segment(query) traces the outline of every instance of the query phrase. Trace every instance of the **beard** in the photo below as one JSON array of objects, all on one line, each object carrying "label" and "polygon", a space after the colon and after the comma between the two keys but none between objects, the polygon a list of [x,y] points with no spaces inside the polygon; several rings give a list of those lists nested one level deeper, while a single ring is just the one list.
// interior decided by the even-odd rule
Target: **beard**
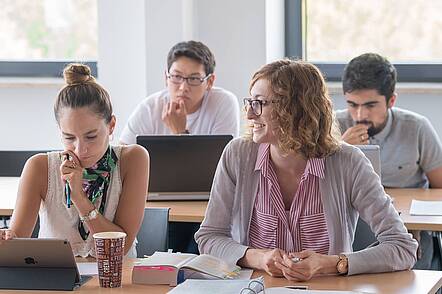
[{"label": "beard", "polygon": [[356,121],[356,124],[363,124],[367,126],[368,126],[368,128],[367,132],[370,138],[377,134],[381,132],[385,126],[387,122],[387,120],[381,125],[377,127],[375,127],[373,123],[371,121],[363,120],[361,121]]}]

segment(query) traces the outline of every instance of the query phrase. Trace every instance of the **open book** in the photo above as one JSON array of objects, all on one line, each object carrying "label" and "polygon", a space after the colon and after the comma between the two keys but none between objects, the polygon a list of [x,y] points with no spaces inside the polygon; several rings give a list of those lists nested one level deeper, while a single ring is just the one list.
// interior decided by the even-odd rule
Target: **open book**
[{"label": "open book", "polygon": [[152,256],[135,263],[132,272],[132,283],[137,284],[166,284],[174,286],[188,278],[209,279],[234,279],[239,277],[240,267],[236,265],[230,265],[215,257],[203,254],[203,255],[161,252],[155,252]]}]

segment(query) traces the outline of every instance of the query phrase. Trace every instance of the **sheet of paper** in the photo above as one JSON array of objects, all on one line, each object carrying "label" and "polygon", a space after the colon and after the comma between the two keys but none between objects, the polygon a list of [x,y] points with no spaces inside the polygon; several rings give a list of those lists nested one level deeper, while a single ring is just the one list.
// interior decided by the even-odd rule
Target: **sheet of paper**
[{"label": "sheet of paper", "polygon": [[[251,280],[204,280],[188,279],[174,288],[168,293],[175,294],[185,294],[189,293],[196,294],[237,294],[241,292],[241,290],[250,286],[256,293],[260,291],[260,284],[255,282],[251,284]],[[262,284],[264,279],[261,277],[253,280],[253,281],[257,280]],[[247,293],[243,290],[243,294]]]},{"label": "sheet of paper", "polygon": [[244,268],[242,269],[241,269],[239,273],[239,277],[236,279],[243,280],[250,280],[251,277],[253,273],[253,270],[252,269]]},{"label": "sheet of paper", "polygon": [[96,262],[78,262],[77,265],[80,275],[98,275],[98,267]]},{"label": "sheet of paper", "polygon": [[292,289],[284,287],[277,287],[273,288],[266,288],[265,290],[265,294],[364,294],[368,292],[341,291],[325,290],[310,290]]},{"label": "sheet of paper", "polygon": [[411,204],[410,211],[410,215],[416,215],[435,216],[442,216],[442,201],[422,201],[413,199]]}]

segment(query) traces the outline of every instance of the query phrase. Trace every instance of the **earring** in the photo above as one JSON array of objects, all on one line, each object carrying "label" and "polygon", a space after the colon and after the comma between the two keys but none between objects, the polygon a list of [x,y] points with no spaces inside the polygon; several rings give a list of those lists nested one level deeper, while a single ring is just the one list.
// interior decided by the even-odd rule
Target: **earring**
[{"label": "earring", "polygon": [[109,141],[113,141],[114,139],[114,135],[112,132],[109,136]]}]

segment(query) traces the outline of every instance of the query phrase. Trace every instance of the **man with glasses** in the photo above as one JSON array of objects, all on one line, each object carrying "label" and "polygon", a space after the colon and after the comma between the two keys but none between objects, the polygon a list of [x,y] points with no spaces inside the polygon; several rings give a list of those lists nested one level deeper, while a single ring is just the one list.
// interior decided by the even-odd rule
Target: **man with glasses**
[{"label": "man with glasses", "polygon": [[144,135],[191,134],[209,135],[214,134],[229,134],[235,137],[239,135],[239,108],[236,96],[230,92],[218,87],[213,87],[215,79],[215,59],[209,48],[201,42],[193,41],[179,43],[172,47],[168,54],[167,61],[167,69],[165,73],[166,89],[151,95],[140,103],[130,117],[120,137],[120,141],[125,144],[136,143],[136,135]]},{"label": "man with glasses", "polygon": [[[136,143],[136,135],[167,135],[171,134],[220,135],[232,135],[236,138],[239,134],[239,104],[236,96],[230,92],[218,87],[213,86],[215,79],[215,59],[209,48],[201,42],[192,41],[178,43],[170,49],[167,58],[167,69],[165,73],[166,89],[151,95],[145,99],[139,104],[130,117],[120,137],[120,142],[124,144]],[[170,223],[169,230],[169,245],[172,249],[182,252],[198,253],[197,246],[193,238],[194,233],[199,229],[199,224],[193,223]]]}]

